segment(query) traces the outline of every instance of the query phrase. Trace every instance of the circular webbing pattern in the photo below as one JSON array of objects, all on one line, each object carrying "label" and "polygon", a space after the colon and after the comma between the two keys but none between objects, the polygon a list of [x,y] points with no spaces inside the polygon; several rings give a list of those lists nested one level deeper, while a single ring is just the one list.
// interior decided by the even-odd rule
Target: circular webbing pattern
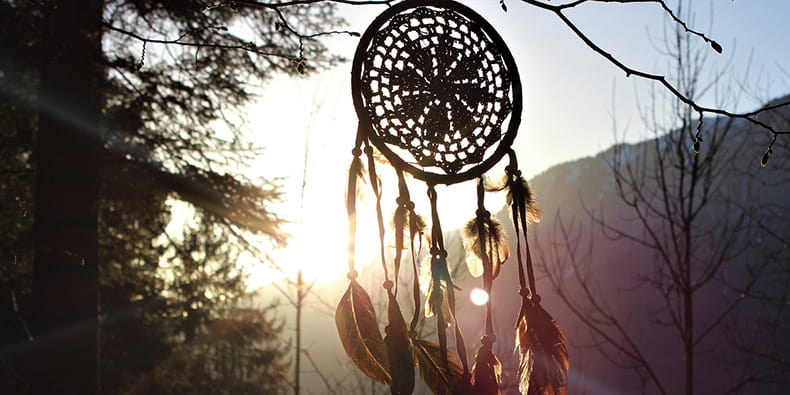
[{"label": "circular webbing pattern", "polygon": [[512,57],[495,31],[479,15],[457,3],[445,1],[406,1],[386,10],[366,31],[354,60],[352,76],[355,104],[359,117],[367,123],[371,140],[393,164],[427,181],[449,184],[478,176],[499,159],[514,138],[521,108],[520,85]]}]

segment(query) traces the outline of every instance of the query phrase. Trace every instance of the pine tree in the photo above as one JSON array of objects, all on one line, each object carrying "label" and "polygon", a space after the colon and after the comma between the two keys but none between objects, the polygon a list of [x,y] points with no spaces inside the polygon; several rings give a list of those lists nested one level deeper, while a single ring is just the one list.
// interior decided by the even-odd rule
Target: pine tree
[{"label": "pine tree", "polygon": [[[266,379],[273,393],[283,384],[283,347],[277,344],[278,325],[261,310],[236,311],[244,292],[243,275],[235,263],[248,234],[266,235],[273,245],[283,243],[279,219],[268,207],[279,196],[274,184],[231,173],[259,151],[245,144],[234,112],[254,99],[253,88],[276,73],[308,73],[337,62],[316,39],[321,32],[342,25],[330,4],[262,9],[242,9],[200,1],[93,0],[86,2],[49,0],[33,2],[0,1],[3,96],[0,101],[2,168],[0,195],[13,203],[0,209],[0,227],[3,231],[0,283],[2,287],[0,386],[13,392],[54,393],[119,393],[147,384],[173,360],[197,363],[194,376],[247,384]],[[166,235],[172,201],[188,201],[195,212],[192,225],[178,235]],[[224,326],[256,326],[263,332],[229,341],[210,338]],[[231,362],[235,365],[230,375],[218,368]],[[164,392],[190,392],[173,387]]]}]

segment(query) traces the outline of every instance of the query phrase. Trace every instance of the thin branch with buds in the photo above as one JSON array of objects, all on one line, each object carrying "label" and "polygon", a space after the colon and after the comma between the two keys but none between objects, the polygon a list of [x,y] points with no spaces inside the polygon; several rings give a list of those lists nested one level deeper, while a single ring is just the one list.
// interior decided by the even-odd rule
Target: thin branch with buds
[{"label": "thin branch with buds", "polygon": [[[149,43],[171,45],[177,45],[201,48],[215,48],[235,50],[242,50],[265,56],[270,56],[283,58],[295,61],[299,59],[292,55],[262,51],[253,42],[238,44],[198,43],[200,42],[182,41],[189,35],[195,31],[186,32],[174,39],[156,39],[144,37],[136,33],[113,25],[107,22],[103,22],[103,25],[110,30],[126,35],[140,41],[145,45]],[[202,29],[216,29],[221,30],[221,27],[210,26]]]}]

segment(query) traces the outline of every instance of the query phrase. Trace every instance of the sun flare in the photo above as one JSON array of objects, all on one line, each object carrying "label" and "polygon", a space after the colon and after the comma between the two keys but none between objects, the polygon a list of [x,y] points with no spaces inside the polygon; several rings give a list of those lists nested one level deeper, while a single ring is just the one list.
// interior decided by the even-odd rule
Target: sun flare
[{"label": "sun flare", "polygon": [[[317,285],[327,285],[339,280],[345,279],[348,268],[348,221],[343,192],[337,189],[335,196],[311,199],[308,195],[299,211],[300,220],[290,222],[284,226],[284,230],[289,236],[286,246],[268,251],[269,264],[261,263],[249,271],[250,277],[247,282],[252,289],[272,283],[295,282],[298,274],[301,270],[303,281]],[[356,266],[358,270],[367,265],[379,256],[380,243],[375,215],[371,216],[375,209],[372,202],[367,200],[358,202],[359,214],[355,238]],[[325,185],[320,189],[331,190],[338,188]]]}]

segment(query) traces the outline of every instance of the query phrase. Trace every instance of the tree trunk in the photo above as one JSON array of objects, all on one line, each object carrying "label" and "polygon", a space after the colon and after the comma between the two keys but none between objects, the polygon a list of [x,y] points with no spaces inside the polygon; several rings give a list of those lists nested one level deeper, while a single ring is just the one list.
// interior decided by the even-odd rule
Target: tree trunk
[{"label": "tree trunk", "polygon": [[33,283],[33,312],[34,350],[31,355],[33,365],[32,394],[96,394],[98,387],[98,300],[97,229],[98,161],[102,142],[100,115],[103,102],[102,85],[105,75],[101,60],[102,14],[103,0],[62,1],[46,2],[45,46],[40,70],[39,125],[35,154],[36,174],[34,238],[35,252]]}]

